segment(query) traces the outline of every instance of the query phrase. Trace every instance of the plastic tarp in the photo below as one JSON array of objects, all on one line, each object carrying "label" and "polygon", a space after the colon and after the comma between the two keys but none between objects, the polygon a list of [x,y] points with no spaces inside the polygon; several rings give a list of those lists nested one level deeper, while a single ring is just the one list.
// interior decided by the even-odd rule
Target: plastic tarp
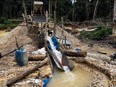
[{"label": "plastic tarp", "polygon": [[[55,37],[52,37],[51,39],[56,49],[58,49],[60,45]],[[49,43],[48,46],[51,51],[51,47]]]},{"label": "plastic tarp", "polygon": [[47,85],[51,79],[52,78],[48,78],[43,80],[44,84],[43,87],[47,87]]}]

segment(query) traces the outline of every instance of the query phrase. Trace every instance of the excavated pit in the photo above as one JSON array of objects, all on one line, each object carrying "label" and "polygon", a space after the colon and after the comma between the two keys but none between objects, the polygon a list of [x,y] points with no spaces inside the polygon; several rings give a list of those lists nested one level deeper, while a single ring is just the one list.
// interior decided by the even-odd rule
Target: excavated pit
[{"label": "excavated pit", "polygon": [[[76,67],[74,69],[71,73],[75,74],[74,75],[74,78],[77,81],[73,84],[76,87],[111,87],[115,87],[115,84],[113,83],[116,79],[116,74],[115,76],[116,70],[116,65],[114,65],[108,64],[108,63],[101,60],[90,57],[87,57],[80,61],[78,58],[74,58],[75,63]],[[18,38],[19,45],[23,45],[25,44],[27,45],[23,46],[30,52],[36,50],[36,46],[32,44],[27,44],[28,43],[33,41],[28,35],[28,30],[26,26],[18,26],[13,30],[0,39],[0,51],[2,54],[6,54],[6,53],[15,49],[16,49],[15,40],[15,38],[13,37],[17,36]],[[7,79],[12,78],[20,74],[24,69],[29,68],[36,65],[38,63],[37,61],[33,62],[30,61],[28,65],[29,66],[21,67],[17,66],[17,65],[14,59],[15,59],[14,53],[13,53],[9,55],[0,59],[0,83],[1,87],[5,87],[7,80]],[[64,79],[70,78],[70,74],[67,78],[67,75],[63,72],[58,71],[56,70],[53,76],[53,78],[49,84],[49,87],[53,87],[54,86],[56,87],[56,84],[62,83],[62,86],[57,86],[59,87],[63,87],[69,84],[70,85],[66,87],[74,87],[74,86],[70,86],[72,83],[69,81],[68,80],[66,84],[66,82]],[[65,34],[70,41],[71,41],[72,45],[70,50],[73,50],[79,46],[82,50],[88,50],[84,48],[87,46],[85,43],[82,43],[76,38],[72,35],[65,31],[64,32],[64,36]],[[30,75],[26,78],[25,79],[33,78],[37,77],[39,72],[42,72],[40,71],[38,71]],[[62,31],[61,28],[57,27],[57,31],[56,33],[57,35],[61,35],[62,34],[61,31]],[[62,81],[63,80],[65,81],[64,83],[60,80],[59,80],[61,76]],[[44,66],[45,67],[42,71],[45,70],[46,67]],[[26,87],[30,87],[32,86],[28,86]],[[49,65],[46,66],[50,67]],[[73,78],[73,77],[71,77],[72,80]],[[18,84],[17,87],[19,87]],[[49,74],[51,74],[50,72]]]}]

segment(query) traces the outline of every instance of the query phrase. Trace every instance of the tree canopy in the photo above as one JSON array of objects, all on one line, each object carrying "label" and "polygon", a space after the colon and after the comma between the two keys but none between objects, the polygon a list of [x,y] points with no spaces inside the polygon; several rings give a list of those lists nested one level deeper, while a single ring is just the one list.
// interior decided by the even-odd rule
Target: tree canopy
[{"label": "tree canopy", "polygon": [[[59,19],[62,17],[64,17],[65,20],[75,21],[79,21],[92,20],[97,0],[75,0],[75,4],[74,2],[73,4],[71,0],[54,0],[50,0],[51,6],[51,11],[52,15],[55,9],[55,1],[56,1],[57,5],[56,7],[57,19],[61,20]],[[10,18],[18,18],[22,16],[21,14],[23,13],[23,3],[22,1],[24,0],[1,0],[0,5],[0,17],[3,18],[1,17]],[[112,19],[113,12],[114,0],[99,0],[98,7],[96,13],[96,18],[111,19]],[[27,13],[30,14],[33,9],[33,1],[35,0],[25,0],[26,7],[27,9]],[[49,0],[41,0],[39,1],[43,1],[44,5],[43,6],[43,12],[50,9],[48,9],[49,7]]]}]

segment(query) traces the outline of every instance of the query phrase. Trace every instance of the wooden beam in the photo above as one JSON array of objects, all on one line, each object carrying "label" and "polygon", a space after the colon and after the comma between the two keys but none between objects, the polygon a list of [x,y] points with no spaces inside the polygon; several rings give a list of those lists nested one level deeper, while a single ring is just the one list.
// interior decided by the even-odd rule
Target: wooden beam
[{"label": "wooden beam", "polygon": [[54,11],[54,37],[56,33],[56,11]]},{"label": "wooden beam", "polygon": [[8,87],[12,85],[18,81],[22,79],[26,76],[36,71],[36,70],[44,65],[49,62],[49,59],[47,58],[45,59],[40,63],[38,64],[34,67],[26,70],[19,75],[8,80],[6,85],[8,86]]},{"label": "wooden beam", "polygon": [[93,20],[95,20],[98,8],[99,2],[99,0],[97,0],[96,3],[93,15]]},{"label": "wooden beam", "polygon": [[28,57],[30,61],[41,61],[45,59],[45,55],[31,55]]},{"label": "wooden beam", "polygon": [[62,52],[67,56],[76,57],[85,57],[87,54],[87,52],[83,51],[79,52],[67,51],[66,50]]}]

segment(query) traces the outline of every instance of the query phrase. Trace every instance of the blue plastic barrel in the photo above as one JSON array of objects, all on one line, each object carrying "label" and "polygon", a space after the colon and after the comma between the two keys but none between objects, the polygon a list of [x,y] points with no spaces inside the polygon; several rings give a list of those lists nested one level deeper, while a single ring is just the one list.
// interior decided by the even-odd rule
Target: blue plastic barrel
[{"label": "blue plastic barrel", "polygon": [[16,50],[15,55],[16,61],[19,66],[24,66],[28,64],[28,60],[27,53],[26,49],[18,49],[20,50]]}]

